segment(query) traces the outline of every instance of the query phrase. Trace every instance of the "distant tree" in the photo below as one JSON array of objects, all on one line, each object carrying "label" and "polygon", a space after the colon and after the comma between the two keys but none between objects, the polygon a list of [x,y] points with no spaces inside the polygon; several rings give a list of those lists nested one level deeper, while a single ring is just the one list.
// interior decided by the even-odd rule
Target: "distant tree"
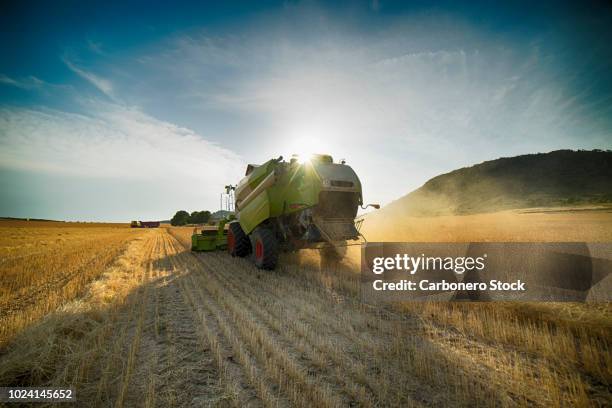
[{"label": "distant tree", "polygon": [[197,224],[203,224],[207,223],[210,218],[211,214],[210,211],[204,210],[206,211],[195,211],[191,213],[189,220],[190,223]]},{"label": "distant tree", "polygon": [[209,220],[211,216],[211,212],[207,210],[201,212],[201,222],[203,223],[207,223]]},{"label": "distant tree", "polygon": [[171,221],[171,225],[174,226],[180,226],[185,225],[189,223],[190,215],[187,211],[181,210],[176,212],[176,214],[172,217]]}]

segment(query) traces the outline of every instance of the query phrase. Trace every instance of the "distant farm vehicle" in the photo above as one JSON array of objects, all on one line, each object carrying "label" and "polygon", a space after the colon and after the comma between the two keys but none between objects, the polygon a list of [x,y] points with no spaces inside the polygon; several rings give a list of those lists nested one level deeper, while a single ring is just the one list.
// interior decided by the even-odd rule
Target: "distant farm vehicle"
[{"label": "distant farm vehicle", "polygon": [[236,220],[229,223],[227,239],[227,249],[232,256],[244,257],[252,253],[256,267],[263,269],[275,269],[280,252],[308,248],[322,249],[322,256],[342,258],[348,245],[360,244],[366,240],[359,232],[360,222],[354,222],[360,206],[379,208],[378,204],[363,205],[361,183],[353,169],[344,162],[334,163],[330,155],[318,154],[302,162],[295,156],[287,163],[282,157],[270,160],[261,165],[248,164],[245,176],[235,188],[235,198]]},{"label": "distant farm vehicle", "polygon": [[229,217],[220,221],[218,225],[206,226],[201,227],[199,233],[196,227],[191,238],[192,241],[191,250],[196,252],[205,251],[212,251],[220,249],[227,249],[227,238],[229,223],[228,225]]},{"label": "distant farm vehicle", "polygon": [[131,221],[130,227],[133,228],[157,228],[161,225],[159,221]]}]

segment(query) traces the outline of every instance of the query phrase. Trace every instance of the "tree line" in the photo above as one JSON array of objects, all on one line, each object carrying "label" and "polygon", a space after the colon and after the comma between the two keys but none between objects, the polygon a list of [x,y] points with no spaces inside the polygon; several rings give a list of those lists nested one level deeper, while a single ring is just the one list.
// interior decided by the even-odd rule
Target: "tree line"
[{"label": "tree line", "polygon": [[172,226],[181,226],[189,224],[204,224],[208,222],[211,216],[211,212],[207,210],[201,211],[195,211],[191,213],[191,214],[184,210],[180,210],[175,213],[170,222]]}]

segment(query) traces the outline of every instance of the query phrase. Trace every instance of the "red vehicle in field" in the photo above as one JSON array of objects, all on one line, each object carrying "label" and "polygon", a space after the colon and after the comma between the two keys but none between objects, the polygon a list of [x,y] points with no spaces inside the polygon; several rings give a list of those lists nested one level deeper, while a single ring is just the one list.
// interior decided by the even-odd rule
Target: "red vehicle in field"
[{"label": "red vehicle in field", "polygon": [[133,228],[157,228],[161,225],[159,221],[132,221],[130,225],[132,229]]}]

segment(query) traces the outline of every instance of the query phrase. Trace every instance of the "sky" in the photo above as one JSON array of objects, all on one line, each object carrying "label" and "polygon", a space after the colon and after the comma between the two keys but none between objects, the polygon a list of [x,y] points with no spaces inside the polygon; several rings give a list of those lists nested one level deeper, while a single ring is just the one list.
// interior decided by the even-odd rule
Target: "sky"
[{"label": "sky", "polygon": [[240,181],[247,163],[260,163],[275,157],[307,152],[328,153],[352,166],[362,180],[364,201],[386,204],[415,189],[434,176],[490,159],[560,149],[612,149],[612,12],[605,2],[422,2],[372,1],[346,2],[285,1],[233,2],[103,2],[62,1],[50,2],[6,1],[0,14],[0,216],[71,220],[116,221],[169,219],[177,210],[217,210],[223,186]]}]

